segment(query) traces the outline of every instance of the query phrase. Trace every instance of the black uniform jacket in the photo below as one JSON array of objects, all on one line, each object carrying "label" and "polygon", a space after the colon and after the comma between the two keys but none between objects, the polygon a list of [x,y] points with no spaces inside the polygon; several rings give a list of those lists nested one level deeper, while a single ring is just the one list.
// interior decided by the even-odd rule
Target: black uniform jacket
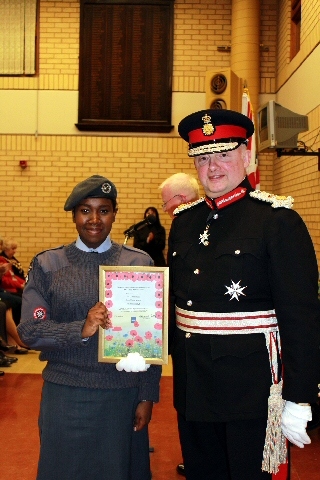
[{"label": "black uniform jacket", "polygon": [[[208,421],[227,421],[235,419],[249,419],[267,415],[267,403],[272,380],[264,333],[228,335],[200,334],[187,334],[175,326],[174,304],[187,311],[206,312],[255,312],[275,309],[281,338],[283,370],[283,398],[295,402],[317,402],[317,385],[319,381],[320,359],[319,355],[320,335],[320,312],[318,296],[318,269],[313,245],[306,227],[300,216],[295,211],[285,208],[273,208],[271,204],[250,197],[251,186],[246,178],[240,185],[247,188],[245,197],[218,211],[218,217],[211,221],[207,246],[200,242],[200,236],[204,231],[211,210],[204,201],[180,213],[173,221],[169,237],[168,259],[170,268],[170,312],[169,343],[173,361],[174,381],[174,407],[189,420]],[[232,287],[232,282],[239,283],[243,293],[231,298],[227,287]]]}]

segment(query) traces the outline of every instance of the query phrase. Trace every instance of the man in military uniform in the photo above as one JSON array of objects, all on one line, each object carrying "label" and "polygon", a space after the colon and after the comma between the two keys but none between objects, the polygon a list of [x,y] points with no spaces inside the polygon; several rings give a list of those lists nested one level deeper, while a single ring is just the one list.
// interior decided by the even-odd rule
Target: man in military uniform
[{"label": "man in military uniform", "polygon": [[[253,191],[245,172],[250,160],[246,143],[255,130],[250,119],[235,111],[205,110],[188,115],[179,123],[179,134],[189,145],[189,156],[193,157],[198,176],[206,194],[202,201],[176,208],[170,232],[168,258],[170,269],[170,321],[176,325],[169,340],[173,363],[174,405],[178,413],[178,424],[187,480],[267,480],[286,459],[285,437],[300,447],[310,442],[305,428],[311,417],[310,403],[316,401],[319,375],[320,312],[317,293],[318,271],[314,248],[305,224],[297,213],[290,209],[294,199]],[[268,397],[273,400],[268,409]]]}]

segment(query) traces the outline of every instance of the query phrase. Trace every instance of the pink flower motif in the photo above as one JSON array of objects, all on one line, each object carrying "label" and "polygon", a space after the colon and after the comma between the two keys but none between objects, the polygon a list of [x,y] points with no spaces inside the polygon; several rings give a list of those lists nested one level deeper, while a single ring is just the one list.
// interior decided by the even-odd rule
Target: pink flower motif
[{"label": "pink flower motif", "polygon": [[161,311],[157,311],[155,315],[156,318],[158,319],[162,319],[162,312]]},{"label": "pink flower motif", "polygon": [[157,290],[155,293],[155,296],[158,298],[162,298],[162,291],[161,290]]},{"label": "pink flower motif", "polygon": [[133,339],[138,343],[143,343],[144,340],[143,339],[141,336],[137,336]]},{"label": "pink flower motif", "polygon": [[131,347],[133,347],[134,343],[135,342],[131,339],[128,339],[125,343],[126,346],[130,348]]},{"label": "pink flower motif", "polygon": [[154,341],[160,346],[162,345],[162,340],[158,338]]},{"label": "pink flower motif", "polygon": [[108,335],[105,337],[106,341],[110,341],[114,338],[113,337],[112,335]]},{"label": "pink flower motif", "polygon": [[110,320],[111,319],[113,315],[111,310],[110,312],[109,310],[108,315]]},{"label": "pink flower motif", "polygon": [[153,335],[152,334],[150,331],[147,331],[145,334],[145,338],[147,339],[151,339]]},{"label": "pink flower motif", "polygon": [[111,298],[112,296],[112,290],[106,290],[105,293],[105,297],[107,298]]},{"label": "pink flower motif", "polygon": [[162,281],[158,281],[156,284],[156,289],[162,289],[163,287],[163,282]]},{"label": "pink flower motif", "polygon": [[106,289],[110,289],[112,286],[112,281],[111,280],[107,280],[105,284]]},{"label": "pink flower motif", "polygon": [[131,272],[130,275],[130,277],[129,278],[133,281],[135,282],[137,279],[137,274],[135,272]]},{"label": "pink flower motif", "polygon": [[113,306],[113,302],[110,300],[109,299],[106,303],[106,306],[108,309],[112,307]]},{"label": "pink flower motif", "polygon": [[141,281],[145,281],[146,279],[146,277],[144,273],[139,273],[138,276],[138,280]]},{"label": "pink flower motif", "polygon": [[124,280],[128,280],[130,277],[130,273],[128,272],[123,272],[123,278]]},{"label": "pink flower motif", "polygon": [[159,323],[155,323],[154,328],[157,330],[162,330],[162,324]]},{"label": "pink flower motif", "polygon": [[137,331],[135,330],[131,330],[130,333],[131,336],[136,336],[137,335]]},{"label": "pink flower motif", "polygon": [[139,322],[137,320],[136,322],[135,320],[134,325],[136,328],[140,326]]},{"label": "pink flower motif", "polygon": [[157,308],[161,309],[163,306],[163,302],[161,301],[156,301],[155,304],[156,308]]},{"label": "pink flower motif", "polygon": [[114,326],[112,330],[115,331],[122,331],[122,327],[120,326],[116,326],[115,328]]}]

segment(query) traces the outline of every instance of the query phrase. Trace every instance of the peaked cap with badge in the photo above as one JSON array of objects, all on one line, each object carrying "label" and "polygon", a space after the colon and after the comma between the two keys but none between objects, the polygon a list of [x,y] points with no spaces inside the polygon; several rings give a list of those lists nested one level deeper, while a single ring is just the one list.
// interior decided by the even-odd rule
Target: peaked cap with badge
[{"label": "peaked cap with badge", "polygon": [[230,110],[218,110],[206,109],[190,114],[181,121],[178,127],[179,134],[189,145],[188,155],[192,157],[203,154],[210,153],[216,153],[234,150],[247,141],[254,134],[254,126],[252,121],[246,116],[238,112]]},{"label": "peaked cap with badge", "polygon": [[66,201],[64,207],[64,211],[70,211],[79,204],[81,200],[89,197],[102,198],[108,198],[115,201],[117,197],[117,190],[114,184],[110,180],[105,177],[98,175],[94,175],[76,185]]}]

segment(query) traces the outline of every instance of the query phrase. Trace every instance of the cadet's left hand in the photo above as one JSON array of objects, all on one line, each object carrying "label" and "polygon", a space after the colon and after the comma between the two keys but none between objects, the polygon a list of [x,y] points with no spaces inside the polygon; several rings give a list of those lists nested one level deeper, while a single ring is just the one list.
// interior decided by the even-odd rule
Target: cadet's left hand
[{"label": "cadet's left hand", "polygon": [[142,430],[145,426],[147,426],[151,419],[153,406],[153,402],[151,401],[143,401],[138,404],[136,410],[135,414],[134,427],[134,431],[138,431]]}]

